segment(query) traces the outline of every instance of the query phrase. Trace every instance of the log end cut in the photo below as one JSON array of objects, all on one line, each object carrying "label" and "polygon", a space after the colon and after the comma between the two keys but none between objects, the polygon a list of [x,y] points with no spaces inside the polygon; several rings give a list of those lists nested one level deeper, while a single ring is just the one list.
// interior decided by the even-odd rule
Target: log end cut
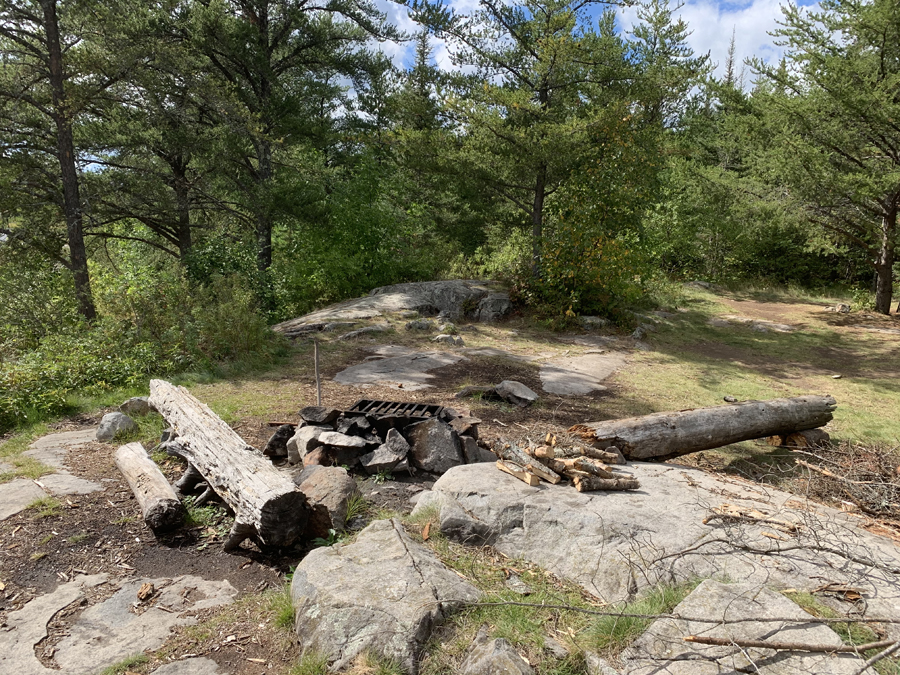
[{"label": "log end cut", "polygon": [[301,491],[298,490],[284,493],[266,502],[261,510],[257,534],[259,540],[263,545],[276,547],[289,546],[297,542],[306,530],[309,518],[310,510],[306,497]]}]

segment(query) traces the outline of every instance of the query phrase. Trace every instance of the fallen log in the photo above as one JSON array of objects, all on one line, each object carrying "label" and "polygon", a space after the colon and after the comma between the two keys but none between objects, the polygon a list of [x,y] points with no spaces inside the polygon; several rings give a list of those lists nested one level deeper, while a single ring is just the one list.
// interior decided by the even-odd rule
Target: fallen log
[{"label": "fallen log", "polygon": [[226,552],[235,549],[248,537],[261,546],[288,546],[296,542],[304,532],[309,515],[309,508],[304,494],[262,454],[247,444],[223,421],[185,389],[161,380],[150,380],[151,403],[175,430],[178,436],[181,454],[203,477],[207,483],[235,513],[235,520],[230,534],[224,545]]},{"label": "fallen log", "polygon": [[115,463],[134,493],[142,512],[145,523],[155,532],[162,532],[177,528],[183,522],[185,510],[172,487],[140,443],[135,442],[119,447],[115,454]]},{"label": "fallen log", "polygon": [[752,401],[713,407],[647,415],[642,417],[606,421],[574,426],[569,430],[589,437],[603,447],[616,446],[629,460],[666,459],[734,443],[777,435],[785,435],[822,426],[831,421],[836,404],[832,396],[803,396],[762,401]]}]

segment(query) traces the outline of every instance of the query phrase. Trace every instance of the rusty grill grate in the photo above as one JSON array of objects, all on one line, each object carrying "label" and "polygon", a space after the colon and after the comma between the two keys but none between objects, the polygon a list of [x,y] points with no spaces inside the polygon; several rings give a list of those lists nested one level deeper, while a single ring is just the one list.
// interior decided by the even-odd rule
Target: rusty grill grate
[{"label": "rusty grill grate", "polygon": [[352,413],[360,413],[368,416],[381,417],[404,417],[424,419],[438,417],[443,409],[442,406],[425,404],[372,400],[362,399],[354,404],[347,412]]}]

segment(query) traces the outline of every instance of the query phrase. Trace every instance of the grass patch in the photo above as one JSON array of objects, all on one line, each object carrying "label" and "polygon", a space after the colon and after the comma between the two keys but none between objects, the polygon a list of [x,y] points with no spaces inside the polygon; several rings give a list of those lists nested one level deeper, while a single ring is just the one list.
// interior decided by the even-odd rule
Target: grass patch
[{"label": "grass patch", "polygon": [[367,514],[371,508],[371,504],[367,501],[363,495],[357,492],[349,497],[347,507],[347,512],[345,518],[345,522],[349,522],[355,518]]},{"label": "grass patch", "polygon": [[120,661],[105,668],[96,675],[122,675],[127,671],[131,671],[137,669],[142,672],[141,667],[149,663],[150,659],[146,654],[140,653],[124,658]]},{"label": "grass patch", "polygon": [[[463,609],[433,634],[421,665],[421,675],[443,675],[456,672],[480,627],[486,626],[490,638],[505,638],[523,655],[540,675],[579,675],[585,672],[585,652],[591,650],[612,658],[645,629],[652,621],[594,616],[576,610],[580,609],[597,610],[596,601],[575,584],[562,579],[526,561],[505,558],[489,547],[471,548],[452,542],[442,535],[437,527],[438,511],[437,506],[424,509],[405,520],[409,534],[419,542],[425,523],[433,523],[427,545],[436,553],[443,563],[484,592],[483,603],[526,603],[536,606],[504,605],[487,606],[475,605]],[[651,588],[635,602],[613,608],[629,613],[668,613],[697,586],[697,582]],[[532,593],[526,598],[508,588],[505,582],[514,574],[531,588]],[[546,647],[546,638],[552,638],[568,650],[569,655],[561,659]],[[547,605],[570,607],[574,609],[554,609]]]},{"label": "grass patch", "polygon": [[74,546],[79,544],[83,542],[89,538],[88,534],[84,532],[73,535],[66,540],[69,545]]},{"label": "grass patch", "polygon": [[[840,636],[843,643],[850,646],[864,644],[877,641],[884,637],[865,624],[859,623],[832,623],[828,626]],[[786,591],[782,594],[799,606],[808,613],[816,617],[835,619],[842,618],[840,614],[830,607],[821,602],[816,596],[810,593],[801,591]],[[900,675],[900,658],[893,657],[882,660],[873,666],[874,671],[880,675]],[[875,655],[880,650],[870,650],[863,653],[864,658],[869,658]]]},{"label": "grass patch", "polygon": [[53,538],[53,534],[48,534],[39,540],[36,544],[38,546],[43,546],[50,542]]},{"label": "grass patch", "polygon": [[30,555],[29,559],[32,563],[40,560],[44,558],[48,555],[46,552],[37,552]]},{"label": "grass patch", "polygon": [[[614,657],[645,631],[654,620],[631,617],[606,616],[596,619],[587,633],[595,650],[604,657]],[[661,614],[670,612],[698,585],[698,581],[673,585],[660,585],[650,589],[635,601],[610,608],[620,610],[624,613],[637,614]]]},{"label": "grass patch", "polygon": [[45,422],[37,422],[8,436],[0,444],[0,461],[12,465],[12,471],[0,472],[0,484],[20,477],[36,479],[52,470],[38,461],[22,454],[34,440],[50,431]]},{"label": "grass patch", "polygon": [[188,496],[183,499],[183,503],[187,512],[186,525],[192,527],[215,527],[220,524],[224,516],[222,509],[216,504],[195,505],[196,497],[192,496]]},{"label": "grass patch", "polygon": [[48,496],[37,499],[28,505],[27,509],[36,511],[34,518],[45,518],[59,516],[62,506],[60,501],[53,497]]},{"label": "grass patch", "polygon": [[290,583],[287,583],[280,591],[269,594],[269,601],[268,610],[273,614],[273,621],[276,627],[285,630],[292,630],[295,622],[295,614],[291,596]]},{"label": "grass patch", "polygon": [[288,675],[327,675],[328,671],[328,657],[317,652],[310,651],[302,655],[299,661],[288,671]]}]

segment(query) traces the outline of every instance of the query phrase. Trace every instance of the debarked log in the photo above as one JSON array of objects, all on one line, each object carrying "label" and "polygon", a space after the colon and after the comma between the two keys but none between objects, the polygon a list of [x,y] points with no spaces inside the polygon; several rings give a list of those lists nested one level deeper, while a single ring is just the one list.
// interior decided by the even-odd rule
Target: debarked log
[{"label": "debarked log", "polygon": [[304,533],[309,515],[309,508],[304,494],[261,453],[244,442],[228,425],[185,389],[161,380],[150,380],[151,403],[175,430],[181,447],[180,454],[201,473],[207,483],[235,513],[234,525],[224,547],[226,551],[236,549],[244,539],[250,538],[262,546],[290,546]]},{"label": "debarked log", "polygon": [[570,430],[595,440],[600,446],[617,446],[626,457],[633,460],[665,459],[744,441],[791,433],[820,427],[832,420],[837,401],[831,396],[810,395],[798,397],[745,402],[720,406],[654,414],[639,417],[606,421],[574,426]]},{"label": "debarked log", "polygon": [[162,532],[176,528],[183,522],[185,510],[174,490],[156,464],[149,456],[141,444],[135,442],[119,447],[115,454],[115,463],[133,491],[141,510],[145,523],[155,532]]}]

